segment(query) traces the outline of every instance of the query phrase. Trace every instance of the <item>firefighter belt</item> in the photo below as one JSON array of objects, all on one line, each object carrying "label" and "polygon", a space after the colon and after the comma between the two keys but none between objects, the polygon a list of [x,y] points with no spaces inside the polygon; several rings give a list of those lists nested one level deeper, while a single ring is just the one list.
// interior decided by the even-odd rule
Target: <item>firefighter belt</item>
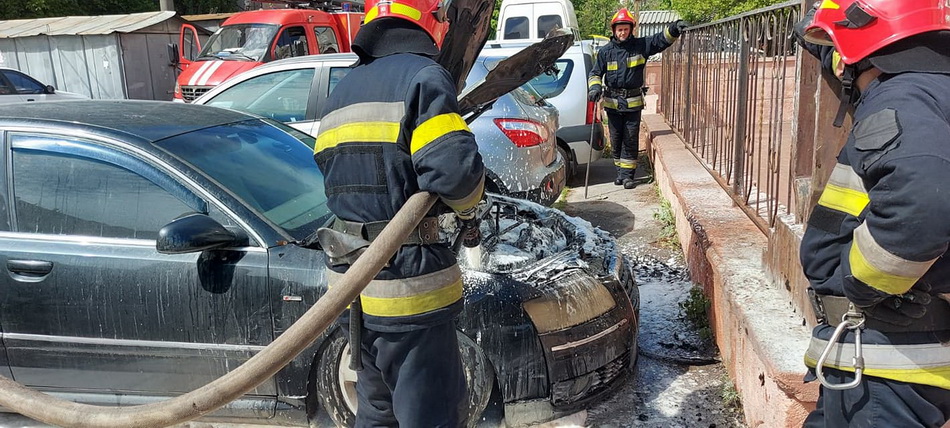
[{"label": "firefighter belt", "polygon": [[[879,321],[872,318],[865,317],[865,327],[887,333],[905,333],[950,330],[950,303],[935,296],[926,307],[926,311],[923,317],[916,320],[908,326],[900,326]],[[809,296],[819,322],[829,323],[833,325],[841,321],[843,316],[849,309],[850,301],[845,297],[829,295],[818,295],[809,289]]]}]

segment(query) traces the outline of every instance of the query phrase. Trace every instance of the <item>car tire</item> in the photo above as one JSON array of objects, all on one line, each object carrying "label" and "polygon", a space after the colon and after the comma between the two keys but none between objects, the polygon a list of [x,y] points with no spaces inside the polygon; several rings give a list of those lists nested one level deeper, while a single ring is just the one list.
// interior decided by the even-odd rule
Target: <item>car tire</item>
[{"label": "car tire", "polygon": [[561,156],[565,165],[566,178],[568,179],[572,178],[575,174],[577,169],[577,163],[573,156],[562,146],[558,145],[557,149]]},{"label": "car tire", "polygon": [[[350,356],[350,348],[347,338],[339,328],[327,338],[327,344],[319,357],[314,375],[316,388],[315,392],[323,408],[337,426],[351,426],[355,425],[356,397],[356,372],[348,368]],[[468,337],[458,331],[458,338],[463,369],[469,394],[463,415],[466,419],[465,426],[473,428],[488,404],[494,384],[494,370],[481,349]]]}]

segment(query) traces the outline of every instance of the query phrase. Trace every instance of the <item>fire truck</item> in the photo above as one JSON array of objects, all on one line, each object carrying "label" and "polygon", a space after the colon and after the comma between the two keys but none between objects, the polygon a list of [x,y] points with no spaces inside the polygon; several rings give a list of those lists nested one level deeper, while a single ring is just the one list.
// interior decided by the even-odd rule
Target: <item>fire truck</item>
[{"label": "fire truck", "polygon": [[328,53],[349,52],[351,43],[363,19],[362,2],[330,2],[317,4],[309,1],[289,0],[283,1],[273,0],[268,3],[282,3],[291,7],[283,9],[265,9],[235,13],[221,24],[220,28],[211,35],[202,47],[195,27],[190,24],[182,24],[177,51],[178,65],[181,70],[176,82],[173,100],[177,102],[189,102],[230,77],[268,62],[289,57]]}]

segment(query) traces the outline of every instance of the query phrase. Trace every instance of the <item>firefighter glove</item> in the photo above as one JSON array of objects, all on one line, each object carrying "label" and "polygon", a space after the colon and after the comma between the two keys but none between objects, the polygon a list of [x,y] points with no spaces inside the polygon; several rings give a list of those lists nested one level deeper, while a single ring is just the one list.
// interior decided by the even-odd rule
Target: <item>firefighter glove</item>
[{"label": "firefighter glove", "polygon": [[875,304],[862,308],[866,316],[885,323],[900,326],[909,326],[916,320],[921,318],[926,314],[927,306],[931,301],[931,295],[927,292],[931,288],[928,284],[923,287],[918,287],[900,295],[889,296]]},{"label": "firefighter glove", "polygon": [[600,97],[602,91],[601,86],[598,85],[590,89],[588,93],[588,101],[592,102],[596,102]]},{"label": "firefighter glove", "polygon": [[678,20],[670,25],[669,30],[670,35],[674,37],[679,37],[682,33],[689,25],[686,21],[682,20]]},{"label": "firefighter glove", "polygon": [[462,221],[462,228],[461,232],[463,236],[462,239],[462,245],[468,248],[478,247],[481,241],[480,227],[480,219],[476,218]]},{"label": "firefighter glove", "polygon": [[804,40],[804,35],[805,31],[813,22],[815,13],[820,3],[821,2],[815,2],[802,18],[801,20],[794,24],[793,29],[793,34],[800,43],[806,43]]}]

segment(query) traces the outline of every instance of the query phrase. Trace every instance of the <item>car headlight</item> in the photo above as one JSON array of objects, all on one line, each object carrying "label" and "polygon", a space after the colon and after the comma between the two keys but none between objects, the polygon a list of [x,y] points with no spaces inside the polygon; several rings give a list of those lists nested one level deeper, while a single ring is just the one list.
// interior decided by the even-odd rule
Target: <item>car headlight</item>
[{"label": "car headlight", "polygon": [[598,281],[580,270],[572,270],[553,281],[551,285],[542,290],[543,296],[524,302],[523,306],[540,334],[561,330],[585,323],[607,312],[616,306],[616,302],[608,289]]}]

